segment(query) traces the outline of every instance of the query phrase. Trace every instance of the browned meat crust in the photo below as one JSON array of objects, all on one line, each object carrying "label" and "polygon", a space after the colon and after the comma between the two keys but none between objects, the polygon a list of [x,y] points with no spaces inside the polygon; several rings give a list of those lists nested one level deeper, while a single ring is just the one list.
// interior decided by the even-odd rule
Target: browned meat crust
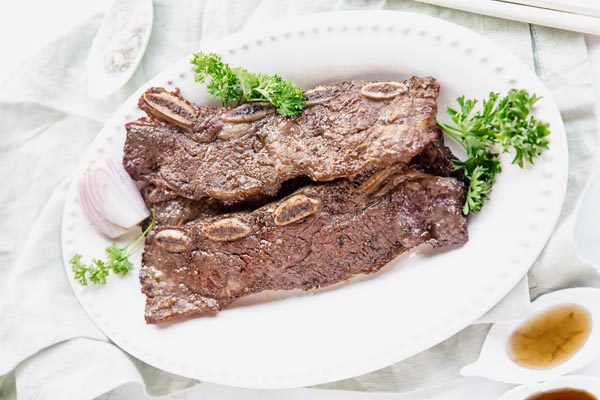
[{"label": "browned meat crust", "polygon": [[368,274],[376,272],[398,255],[422,243],[429,243],[435,247],[465,243],[467,239],[467,222],[461,211],[465,192],[463,185],[454,178],[435,177],[412,169],[397,171],[390,169],[365,178],[359,187],[345,180],[303,187],[288,197],[255,210],[202,218],[183,226],[156,226],[147,237],[140,275],[142,290],[147,297],[145,316],[147,323],[155,323],[209,311],[218,311],[239,297],[270,289],[310,289],[330,285],[358,274]]},{"label": "browned meat crust", "polygon": [[298,117],[290,118],[274,113],[272,107],[260,104],[247,104],[233,109],[196,106],[183,100],[177,94],[156,88],[146,92],[140,101],[140,105],[152,118],[144,118],[127,124],[127,137],[124,149],[124,166],[134,179],[146,181],[180,196],[196,200],[211,197],[226,202],[233,203],[256,197],[277,195],[282,183],[295,177],[306,176],[315,181],[329,181],[339,178],[346,178],[374,169],[382,169],[398,163],[407,163],[436,137],[435,126],[436,103],[439,87],[434,78],[412,78],[406,81],[388,83],[382,99],[373,100],[372,89],[382,84],[354,81],[316,88],[306,93],[308,107]]},{"label": "browned meat crust", "polygon": [[425,147],[422,152],[415,156],[410,164],[415,166],[422,171],[432,175],[450,177],[454,177],[461,180],[464,178],[461,170],[455,170],[453,162],[456,158],[452,153],[448,147],[444,145],[444,141],[442,132],[440,129],[436,129],[437,138]]},{"label": "browned meat crust", "polygon": [[[157,225],[182,225],[199,218],[203,218],[228,212],[233,212],[245,209],[254,209],[266,204],[275,200],[275,198],[265,197],[248,200],[237,206],[226,206],[220,201],[208,198],[200,200],[193,200],[178,196],[168,190],[160,189],[153,185],[149,185],[142,192],[148,208],[154,212]],[[460,172],[453,170],[452,162],[455,158],[448,148],[444,145],[441,132],[439,132],[438,137],[426,146],[424,150],[411,161],[410,165],[428,174],[443,177],[454,177],[462,179]],[[285,182],[277,197],[283,197],[304,186],[311,184],[310,180],[305,178]],[[363,176],[368,178],[371,172],[366,172],[350,178],[355,185],[359,185]]]}]

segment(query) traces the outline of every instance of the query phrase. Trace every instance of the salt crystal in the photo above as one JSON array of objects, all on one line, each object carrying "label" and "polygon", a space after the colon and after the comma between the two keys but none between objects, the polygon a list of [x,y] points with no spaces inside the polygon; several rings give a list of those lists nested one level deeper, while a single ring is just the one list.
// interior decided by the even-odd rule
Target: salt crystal
[{"label": "salt crystal", "polygon": [[126,70],[133,62],[141,49],[143,39],[149,26],[148,16],[145,12],[134,7],[126,3],[116,9],[112,17],[111,23],[108,27],[108,39],[102,49],[105,70],[111,74],[117,74]]}]

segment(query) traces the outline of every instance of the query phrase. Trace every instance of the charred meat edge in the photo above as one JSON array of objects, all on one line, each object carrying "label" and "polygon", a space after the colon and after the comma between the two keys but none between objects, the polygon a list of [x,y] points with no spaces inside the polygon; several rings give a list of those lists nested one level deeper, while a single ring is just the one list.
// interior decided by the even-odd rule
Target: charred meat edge
[{"label": "charred meat edge", "polygon": [[[318,102],[320,94],[326,97],[323,101],[305,109],[298,117],[290,118],[271,112],[269,106],[258,104],[245,105],[232,109],[199,106],[188,102],[177,93],[158,88],[149,89],[140,100],[139,105],[150,116],[127,124],[127,136],[124,151],[124,167],[134,179],[148,182],[182,197],[197,200],[209,197],[231,204],[252,198],[277,195],[282,183],[297,177],[306,176],[315,181],[329,181],[340,178],[348,178],[373,169],[384,169],[396,163],[407,163],[436,138],[435,125],[436,103],[439,87],[434,78],[412,78],[401,82],[372,83],[355,81],[319,88],[316,94],[311,95],[314,102]],[[376,89],[385,95],[383,99],[373,100],[364,95],[365,88],[372,91]],[[235,115],[246,117],[259,113],[260,118],[231,123]]]},{"label": "charred meat edge", "polygon": [[[365,187],[346,181],[304,187],[287,197],[253,211],[233,213],[199,219],[185,226],[162,226],[153,228],[146,241],[140,277],[143,292],[147,297],[145,317],[148,323],[159,323],[184,316],[219,310],[240,297],[266,290],[312,289],[333,284],[359,274],[374,274],[395,257],[413,247],[426,243],[439,247],[464,243],[468,239],[466,218],[461,211],[465,193],[464,185],[454,178],[434,177],[411,168],[398,167],[396,171],[386,172],[386,179],[365,180]],[[160,241],[161,235],[169,239]]]}]

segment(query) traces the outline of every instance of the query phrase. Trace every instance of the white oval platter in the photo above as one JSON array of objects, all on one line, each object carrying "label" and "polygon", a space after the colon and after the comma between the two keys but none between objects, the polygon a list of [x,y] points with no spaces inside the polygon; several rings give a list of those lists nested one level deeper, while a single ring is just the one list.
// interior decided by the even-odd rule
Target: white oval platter
[{"label": "white oval platter", "polygon": [[[439,119],[446,119],[444,109],[460,95],[482,99],[492,90],[504,94],[512,87],[524,88],[542,97],[535,114],[551,124],[550,150],[545,152],[533,167],[523,169],[510,165],[510,154],[502,157],[504,171],[496,183],[492,198],[481,213],[469,220],[470,240],[464,247],[434,252],[426,246],[396,259],[375,276],[335,288],[306,293],[269,293],[246,299],[215,316],[195,318],[162,326],[146,325],[143,318],[144,302],[137,276],[141,256],[134,256],[135,270],[124,277],[110,277],[107,285],[82,287],[74,281],[67,260],[76,252],[88,258],[101,256],[109,242],[91,228],[78,208],[75,185],[71,186],[65,206],[62,239],[65,268],[75,294],[88,314],[113,342],[132,355],[152,365],[176,374],[233,386],[265,388],[299,387],[349,378],[393,364],[439,343],[476,320],[509,292],[528,270],[546,243],[559,214],[566,189],[568,161],[566,136],[558,110],[546,88],[531,70],[511,54],[485,38],[465,28],[428,16],[399,12],[362,12],[310,15],[238,33],[201,50],[218,52],[226,62],[258,72],[277,73],[305,87],[325,83],[353,79],[387,80],[429,75],[436,77],[442,86],[439,102]],[[142,92],[152,86],[181,89],[182,96],[201,104],[214,103],[201,85],[194,83],[188,56],[151,80],[130,97],[105,125],[82,160],[79,173],[93,160],[121,156],[125,136],[124,123],[143,115],[135,105]]]}]

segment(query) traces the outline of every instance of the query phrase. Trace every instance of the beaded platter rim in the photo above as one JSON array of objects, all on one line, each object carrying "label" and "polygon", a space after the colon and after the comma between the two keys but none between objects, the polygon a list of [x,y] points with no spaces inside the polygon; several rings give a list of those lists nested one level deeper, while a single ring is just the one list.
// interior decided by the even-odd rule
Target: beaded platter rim
[{"label": "beaded platter rim", "polygon": [[[512,239],[515,245],[509,255],[503,255],[508,265],[505,270],[493,271],[493,283],[476,288],[452,314],[423,325],[406,336],[385,345],[373,345],[373,351],[350,352],[341,359],[319,359],[312,363],[282,365],[276,371],[258,360],[252,370],[221,367],[187,355],[184,350],[176,354],[166,352],[164,348],[137,336],[127,326],[127,319],[118,313],[138,313],[141,320],[144,309],[116,308],[101,303],[109,286],[121,291],[121,284],[138,286],[135,296],[142,296],[136,277],[128,277],[121,282],[110,282],[105,288],[81,287],[74,281],[67,261],[74,252],[101,254],[103,247],[98,247],[101,240],[94,237],[78,209],[75,184],[69,188],[63,216],[62,237],[63,258],[68,279],[78,300],[93,321],[111,340],[128,353],[149,364],[172,373],[196,379],[235,386],[262,388],[285,388],[312,385],[348,378],[370,372],[407,358],[444,340],[476,320],[507,294],[522,278],[545,244],[559,215],[566,189],[568,162],[566,136],[558,110],[547,90],[531,70],[512,55],[487,39],[465,28],[432,17],[404,12],[363,11],[333,13],[299,17],[234,34],[201,50],[217,52],[226,57],[241,56],[288,41],[316,43],[319,39],[342,40],[350,34],[380,39],[385,36],[398,40],[408,37],[413,43],[405,46],[437,46],[475,63],[478,68],[498,77],[504,87],[525,86],[532,88],[544,97],[540,104],[542,111],[552,120],[551,151],[544,154],[528,174],[532,188],[529,194],[536,200],[521,213],[525,219],[523,227]],[[90,147],[77,171],[83,171],[90,161],[105,158],[119,151],[124,137],[123,123],[142,115],[135,107],[140,94],[150,86],[189,87],[193,80],[187,56],[145,84],[129,98],[109,120]],[[169,338],[168,328],[160,330],[149,326],[148,335]],[[173,330],[182,330],[184,325],[197,326],[187,321]],[[139,327],[138,334],[146,328]]]}]

